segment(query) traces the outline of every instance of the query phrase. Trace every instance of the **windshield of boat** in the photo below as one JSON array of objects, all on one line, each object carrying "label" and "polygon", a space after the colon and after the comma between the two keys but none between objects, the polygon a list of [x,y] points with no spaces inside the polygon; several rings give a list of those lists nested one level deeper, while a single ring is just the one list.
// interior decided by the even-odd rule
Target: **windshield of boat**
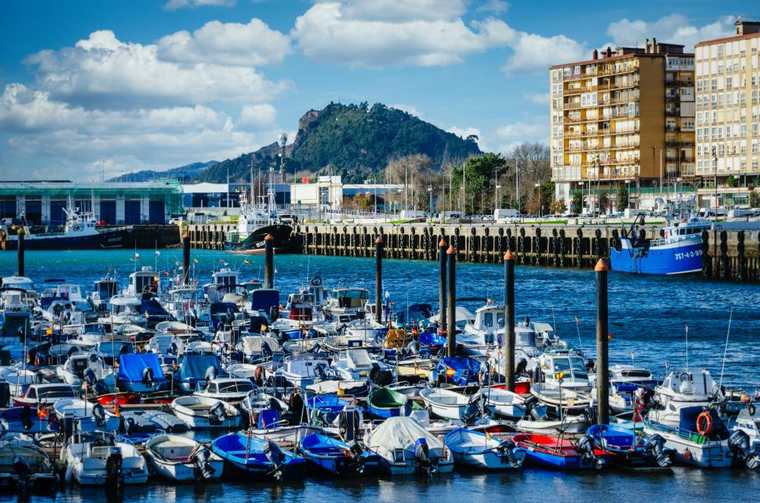
[{"label": "windshield of boat", "polygon": [[586,368],[582,359],[578,357],[554,358],[554,372],[564,371],[572,369],[573,376],[577,378],[586,378],[587,376]]},{"label": "windshield of boat", "polygon": [[67,386],[61,386],[59,387],[54,387],[48,388],[38,389],[38,399],[66,398],[67,397],[76,397],[76,393],[71,387]]},{"label": "windshield of boat", "polygon": [[235,382],[218,383],[218,393],[226,393],[247,392],[251,391],[253,387],[251,383],[246,381],[233,381]]}]

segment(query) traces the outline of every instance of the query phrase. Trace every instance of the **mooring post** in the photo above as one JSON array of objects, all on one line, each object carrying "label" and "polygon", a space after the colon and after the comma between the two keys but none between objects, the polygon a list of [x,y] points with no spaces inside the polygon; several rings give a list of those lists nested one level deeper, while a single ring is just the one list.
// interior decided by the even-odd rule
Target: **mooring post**
[{"label": "mooring post", "polygon": [[23,227],[19,227],[17,234],[17,276],[25,276],[25,230]]},{"label": "mooring post", "polygon": [[510,391],[514,391],[514,376],[515,372],[514,363],[515,359],[514,355],[515,351],[515,318],[514,257],[509,249],[504,255],[505,283],[505,312],[506,330],[503,343],[504,371],[505,379],[507,386]]},{"label": "mooring post", "polygon": [[609,398],[608,341],[608,275],[609,267],[605,259],[599,259],[595,267],[597,297],[596,346],[596,378],[598,413],[597,418],[597,424],[609,424]]},{"label": "mooring post", "polygon": [[382,310],[383,306],[382,293],[382,270],[383,248],[383,239],[379,235],[375,242],[375,292],[376,304],[375,306],[376,314],[375,318],[378,323],[382,323]]},{"label": "mooring post", "polygon": [[190,264],[191,244],[189,228],[186,226],[182,226],[181,229],[182,235],[181,233],[183,248],[183,284],[187,286],[190,284]]},{"label": "mooring post", "polygon": [[267,234],[264,239],[265,243],[265,260],[264,283],[264,288],[271,289],[274,287],[274,266],[273,257],[274,253],[273,242],[273,237],[271,234]]},{"label": "mooring post", "polygon": [[456,351],[456,271],[455,273],[457,249],[451,244],[446,252],[448,261],[447,267],[448,281],[447,303],[448,309],[448,313],[447,318],[448,322],[447,339],[447,356],[454,356]]},{"label": "mooring post", "polygon": [[439,319],[439,332],[441,333],[445,332],[447,324],[446,322],[447,318],[446,314],[447,306],[447,296],[446,292],[447,286],[447,256],[446,252],[448,247],[446,242],[442,237],[439,242]]}]

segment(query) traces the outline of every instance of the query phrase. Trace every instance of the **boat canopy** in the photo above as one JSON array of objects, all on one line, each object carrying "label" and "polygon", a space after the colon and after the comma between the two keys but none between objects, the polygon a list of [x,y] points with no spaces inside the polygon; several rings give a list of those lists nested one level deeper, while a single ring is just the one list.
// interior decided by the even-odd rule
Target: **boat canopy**
[{"label": "boat canopy", "polygon": [[412,418],[404,416],[395,416],[387,419],[371,432],[366,442],[367,446],[371,449],[382,448],[391,452],[396,449],[404,449],[413,448],[416,442],[420,439],[425,439],[430,449],[443,449],[443,443],[435,436],[429,432],[416,421]]},{"label": "boat canopy", "polygon": [[274,306],[279,306],[280,300],[280,294],[279,290],[273,289],[259,289],[251,292],[251,307],[253,310],[257,310],[269,313]]},{"label": "boat canopy", "polygon": [[150,367],[153,381],[157,383],[162,383],[167,381],[161,368],[159,360],[157,355],[153,353],[130,353],[128,354],[122,354],[119,359],[119,380],[130,382],[142,382],[144,378],[144,370]]},{"label": "boat canopy", "polygon": [[214,369],[216,377],[226,375],[217,356],[213,354],[185,354],[182,358],[179,371],[180,373],[180,379],[184,380],[192,378],[201,379],[205,378],[207,372],[210,367]]}]

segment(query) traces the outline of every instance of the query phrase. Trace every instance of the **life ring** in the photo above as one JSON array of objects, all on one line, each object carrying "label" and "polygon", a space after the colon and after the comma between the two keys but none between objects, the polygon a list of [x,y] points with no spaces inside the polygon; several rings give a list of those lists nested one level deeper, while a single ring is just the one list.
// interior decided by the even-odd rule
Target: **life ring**
[{"label": "life ring", "polygon": [[699,414],[696,421],[696,425],[697,431],[700,435],[705,436],[709,435],[711,433],[713,426],[713,422],[712,417],[709,411],[704,411]]}]

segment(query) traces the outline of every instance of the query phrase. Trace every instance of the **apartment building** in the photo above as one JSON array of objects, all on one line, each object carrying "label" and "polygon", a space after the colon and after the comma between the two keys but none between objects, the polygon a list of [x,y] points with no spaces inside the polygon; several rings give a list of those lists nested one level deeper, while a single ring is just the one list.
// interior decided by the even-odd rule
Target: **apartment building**
[{"label": "apartment building", "polygon": [[659,43],[653,38],[642,48],[621,47],[613,51],[609,48],[601,53],[594,49],[591,60],[556,65],[550,68],[550,139],[552,178],[556,185],[556,199],[570,202],[573,191],[591,185],[597,192],[607,190],[611,192],[624,185],[630,186],[631,194],[635,193],[634,187],[674,181],[679,177],[694,177],[694,54],[685,53],[682,45]]},{"label": "apartment building", "polygon": [[738,20],[736,24],[736,36],[699,42],[695,47],[696,85],[696,174],[704,181],[703,185],[713,187],[716,177],[719,186],[756,184],[755,176],[760,175],[760,64],[759,60],[760,44],[760,22],[751,22]]}]

